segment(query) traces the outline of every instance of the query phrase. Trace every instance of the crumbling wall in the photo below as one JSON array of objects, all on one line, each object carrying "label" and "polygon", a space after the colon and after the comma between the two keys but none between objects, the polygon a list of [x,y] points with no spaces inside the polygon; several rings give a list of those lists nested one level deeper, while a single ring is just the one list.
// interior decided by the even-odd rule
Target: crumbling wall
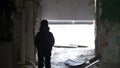
[{"label": "crumbling wall", "polygon": [[118,0],[97,0],[99,1],[98,5],[99,3],[98,7],[99,5],[98,9],[99,8],[97,20],[97,29],[96,44],[96,51],[98,56],[99,54],[100,58],[100,63],[99,68],[119,68],[120,66],[120,42],[119,43],[120,39],[120,18],[119,20],[120,16],[120,13],[117,11],[120,11],[120,1]]},{"label": "crumbling wall", "polygon": [[25,32],[26,36],[25,34],[26,39],[25,42],[26,40],[25,51],[25,56],[26,62],[30,62],[28,63],[33,62],[34,64],[35,60],[35,50],[33,42],[34,43],[33,39],[34,41],[34,27],[35,19],[34,12],[35,14],[34,10],[35,11],[34,1],[28,0],[30,1],[25,1]]},{"label": "crumbling wall", "polygon": [[0,68],[16,68],[17,66],[17,58],[16,53],[17,55],[16,51],[15,38],[14,34],[15,36],[14,31],[15,33],[14,25],[15,23],[13,19],[12,19],[14,16],[15,10],[16,12],[15,7],[15,1],[13,0],[0,0],[0,55],[1,53],[0,58]]},{"label": "crumbling wall", "polygon": [[30,64],[30,65],[35,62],[35,51],[33,42],[34,38],[34,26],[35,20],[34,16],[35,17],[34,15],[35,11],[35,7],[34,0],[17,0],[16,3],[17,8],[16,15],[16,36],[17,34],[16,39],[17,43],[16,43],[18,47],[18,60],[19,64],[24,64],[22,65],[26,64]]}]

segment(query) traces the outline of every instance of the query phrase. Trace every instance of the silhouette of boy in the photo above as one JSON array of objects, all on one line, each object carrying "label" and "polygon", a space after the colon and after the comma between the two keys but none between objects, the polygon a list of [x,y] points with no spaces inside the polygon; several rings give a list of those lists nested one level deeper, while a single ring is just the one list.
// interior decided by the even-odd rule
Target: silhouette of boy
[{"label": "silhouette of boy", "polygon": [[40,25],[39,31],[36,35],[34,39],[34,43],[36,48],[37,48],[38,52],[38,68],[43,68],[43,67],[45,63],[45,67],[47,68],[51,68],[51,61],[50,63],[51,58],[51,54],[52,48],[54,44],[55,40],[53,34],[48,30],[50,29],[48,25],[48,21],[46,20],[42,20],[41,23],[41,27]]}]

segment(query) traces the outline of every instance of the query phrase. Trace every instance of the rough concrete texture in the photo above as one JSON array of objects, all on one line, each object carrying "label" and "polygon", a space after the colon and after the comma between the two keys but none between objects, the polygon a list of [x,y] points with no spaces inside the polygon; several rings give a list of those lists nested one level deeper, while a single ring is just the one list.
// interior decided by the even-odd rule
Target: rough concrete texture
[{"label": "rough concrete texture", "polygon": [[120,25],[116,23],[117,24],[113,24],[113,22],[109,22],[108,21],[104,22],[104,26],[102,23],[101,29],[100,31],[101,31],[99,35],[101,36],[98,36],[100,41],[99,40],[99,44],[98,42],[100,49],[99,47],[99,52],[101,56],[101,60],[99,61],[101,61],[100,66],[100,68],[114,68],[112,67],[117,68],[119,68],[120,61],[118,60],[120,59],[119,52],[120,49],[119,48],[120,43],[118,42],[120,38],[119,32],[120,34],[119,28],[120,30]]},{"label": "rough concrete texture", "polygon": [[95,19],[94,12],[94,0],[41,0],[41,9],[42,7],[41,12],[42,19],[57,20],[91,20]]},{"label": "rough concrete texture", "polygon": [[25,29],[25,35],[26,33],[25,37],[26,41],[25,52],[25,58],[28,60],[30,60],[34,62],[35,58],[35,53],[34,55],[35,51],[34,44],[33,42],[34,38],[34,21],[35,23],[34,18],[34,5],[33,1],[25,1],[25,26],[26,24]]}]

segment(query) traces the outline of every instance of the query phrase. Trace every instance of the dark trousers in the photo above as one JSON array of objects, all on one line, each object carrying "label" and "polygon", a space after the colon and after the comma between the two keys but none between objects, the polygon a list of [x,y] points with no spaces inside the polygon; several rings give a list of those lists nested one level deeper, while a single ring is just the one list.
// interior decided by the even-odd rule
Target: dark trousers
[{"label": "dark trousers", "polygon": [[51,51],[47,51],[49,52],[43,52],[45,53],[38,52],[38,68],[43,68],[45,64],[45,68],[51,68],[51,60],[50,62],[51,58]]}]

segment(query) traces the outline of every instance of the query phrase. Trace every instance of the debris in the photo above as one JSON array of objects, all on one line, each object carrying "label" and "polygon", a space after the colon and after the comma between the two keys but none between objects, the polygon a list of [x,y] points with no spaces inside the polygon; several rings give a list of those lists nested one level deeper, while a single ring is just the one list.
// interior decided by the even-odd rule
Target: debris
[{"label": "debris", "polygon": [[63,46],[62,45],[60,46],[58,45],[53,47],[62,48],[77,48],[77,46],[67,46],[69,45]]},{"label": "debris", "polygon": [[[98,62],[99,64],[99,58],[101,57],[97,56],[89,60],[89,65],[88,65],[84,68],[92,68],[90,67],[95,68],[95,66],[97,67]],[[93,65],[94,67],[92,67]]]},{"label": "debris", "polygon": [[56,45],[53,47],[62,48],[79,48],[77,47],[83,48],[81,47],[85,48],[89,46],[79,45],[71,44],[69,45],[63,45],[65,46],[61,45]]},{"label": "debris", "polygon": [[93,62],[84,68],[92,68],[90,67],[94,68],[92,66],[96,65],[97,67],[97,65],[99,61],[100,60],[97,60]]},{"label": "debris", "polygon": [[70,45],[72,46],[83,47],[85,48],[89,46],[82,45],[72,44],[70,44]]},{"label": "debris", "polygon": [[85,59],[79,60],[73,60],[69,59],[65,61],[65,64],[71,67],[75,67],[84,65],[84,68],[92,68],[90,67],[95,68],[91,66],[95,66],[96,64],[96,68],[99,61],[98,56],[95,57],[89,60],[83,60]]},{"label": "debris", "polygon": [[99,56],[96,56],[88,61],[91,63],[92,63],[99,59]]},{"label": "debris", "polygon": [[80,61],[68,59],[68,60],[65,61],[65,64],[71,67],[74,67],[79,66],[85,63],[87,61],[84,60]]},{"label": "debris", "polygon": [[84,46],[78,45],[78,47],[82,47],[87,48],[89,46]]}]

